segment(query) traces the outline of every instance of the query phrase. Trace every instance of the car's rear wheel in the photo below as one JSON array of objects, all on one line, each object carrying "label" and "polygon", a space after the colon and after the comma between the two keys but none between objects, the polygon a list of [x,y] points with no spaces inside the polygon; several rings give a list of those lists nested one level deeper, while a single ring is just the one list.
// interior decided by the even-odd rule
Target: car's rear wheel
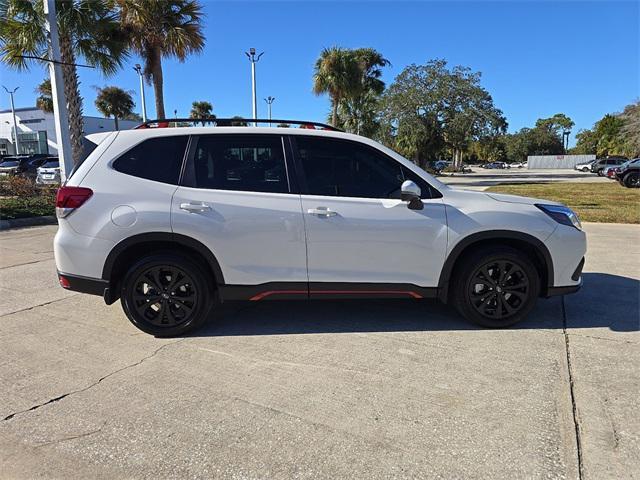
[{"label": "car's rear wheel", "polygon": [[582,170],[584,172],[589,172],[590,170],[590,168],[588,167],[583,167]]},{"label": "car's rear wheel", "polygon": [[623,182],[624,186],[628,187],[629,188],[639,188],[640,186],[640,173],[636,172],[631,172],[624,176]]},{"label": "car's rear wheel", "polygon": [[507,246],[503,247],[493,247],[482,249],[464,258],[462,263],[455,273],[453,281],[453,298],[457,309],[467,319],[484,327],[497,328],[510,326],[524,319],[534,306],[540,291],[540,279],[538,271],[527,255]]},{"label": "car's rear wheel", "polygon": [[123,310],[131,322],[142,331],[160,337],[168,337],[180,335],[195,330],[205,323],[214,301],[215,295],[212,280],[198,265],[189,258],[172,254],[156,254],[142,259],[131,267],[124,277],[121,290],[121,302]]}]

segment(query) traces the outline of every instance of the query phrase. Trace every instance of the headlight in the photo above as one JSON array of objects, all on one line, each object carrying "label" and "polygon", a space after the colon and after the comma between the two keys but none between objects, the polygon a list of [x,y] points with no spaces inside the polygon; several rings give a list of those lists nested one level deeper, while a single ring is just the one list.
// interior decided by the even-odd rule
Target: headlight
[{"label": "headlight", "polygon": [[581,230],[581,223],[576,213],[568,207],[560,205],[554,205],[536,204],[535,206],[559,223],[565,225],[574,227],[579,230]]}]

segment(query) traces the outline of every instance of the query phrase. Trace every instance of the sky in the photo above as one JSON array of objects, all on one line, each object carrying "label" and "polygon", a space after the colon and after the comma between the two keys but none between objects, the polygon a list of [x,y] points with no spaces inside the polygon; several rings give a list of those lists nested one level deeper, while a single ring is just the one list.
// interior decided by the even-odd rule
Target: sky
[{"label": "sky", "polygon": [[[169,59],[164,61],[165,108],[168,116],[188,116],[192,101],[210,100],[218,117],[251,116],[251,87],[250,64],[244,53],[251,47],[265,53],[257,65],[258,114],[267,117],[265,97],[274,95],[273,118],[325,121],[329,110],[328,97],[314,95],[311,90],[314,63],[323,48],[336,45],[349,48],[372,47],[380,51],[393,65],[385,69],[383,79],[389,84],[410,63],[422,64],[433,58],[445,58],[451,65],[463,65],[482,73],[482,85],[492,94],[495,104],[506,114],[510,132],[533,125],[536,120],[561,112],[570,116],[576,124],[573,134],[583,128],[589,128],[606,113],[621,111],[628,104],[640,97],[640,2],[634,1],[474,1],[367,1],[238,1],[227,2],[202,0],[205,16],[206,47],[201,54],[191,56],[183,63]],[[118,73],[108,79],[93,69],[79,68],[85,115],[99,115],[95,108],[96,86],[116,85],[131,91],[139,108],[139,82],[133,66],[141,60],[133,54]],[[14,72],[0,65],[0,82],[10,88],[20,87],[15,97],[16,108],[35,105],[35,87],[46,75],[45,69],[35,64],[28,72]],[[153,90],[146,86],[148,117],[154,117]],[[0,97],[0,110],[9,108],[9,96],[2,90]]]}]

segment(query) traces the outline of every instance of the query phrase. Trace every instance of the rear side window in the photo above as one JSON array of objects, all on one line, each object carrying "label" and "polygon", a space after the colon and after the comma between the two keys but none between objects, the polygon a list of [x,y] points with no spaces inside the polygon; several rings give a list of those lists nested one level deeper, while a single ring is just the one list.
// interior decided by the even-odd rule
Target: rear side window
[{"label": "rear side window", "polygon": [[271,135],[225,135],[218,134],[199,137],[193,160],[193,171],[196,188],[242,191],[279,193],[289,193],[289,188],[282,141],[281,136]]},{"label": "rear side window", "polygon": [[177,185],[188,138],[187,136],[173,136],[149,139],[139,144],[118,158],[113,164],[113,168],[122,173],[159,182]]}]

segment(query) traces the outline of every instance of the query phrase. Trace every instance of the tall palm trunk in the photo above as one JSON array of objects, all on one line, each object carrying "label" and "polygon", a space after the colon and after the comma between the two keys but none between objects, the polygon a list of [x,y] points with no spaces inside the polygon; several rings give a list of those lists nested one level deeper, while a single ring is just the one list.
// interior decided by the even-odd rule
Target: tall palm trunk
[{"label": "tall palm trunk", "polygon": [[119,130],[119,126],[118,117],[114,115],[114,119],[115,129],[117,131]]},{"label": "tall palm trunk", "polygon": [[149,63],[152,65],[151,71],[154,90],[156,109],[156,114],[157,118],[162,119],[166,118],[165,113],[163,95],[163,74],[161,61],[161,53],[159,48],[155,48],[152,52],[153,57]]},{"label": "tall palm trunk", "polygon": [[82,99],[79,92],[79,83],[75,65],[75,56],[70,38],[62,32],[59,37],[62,66],[62,70],[69,122],[69,130],[73,164],[77,165],[81,162],[83,155],[83,128],[82,105]]},{"label": "tall palm trunk", "polygon": [[338,96],[334,96],[332,100],[332,126],[337,128],[338,124],[338,110],[339,100],[340,100]]}]

